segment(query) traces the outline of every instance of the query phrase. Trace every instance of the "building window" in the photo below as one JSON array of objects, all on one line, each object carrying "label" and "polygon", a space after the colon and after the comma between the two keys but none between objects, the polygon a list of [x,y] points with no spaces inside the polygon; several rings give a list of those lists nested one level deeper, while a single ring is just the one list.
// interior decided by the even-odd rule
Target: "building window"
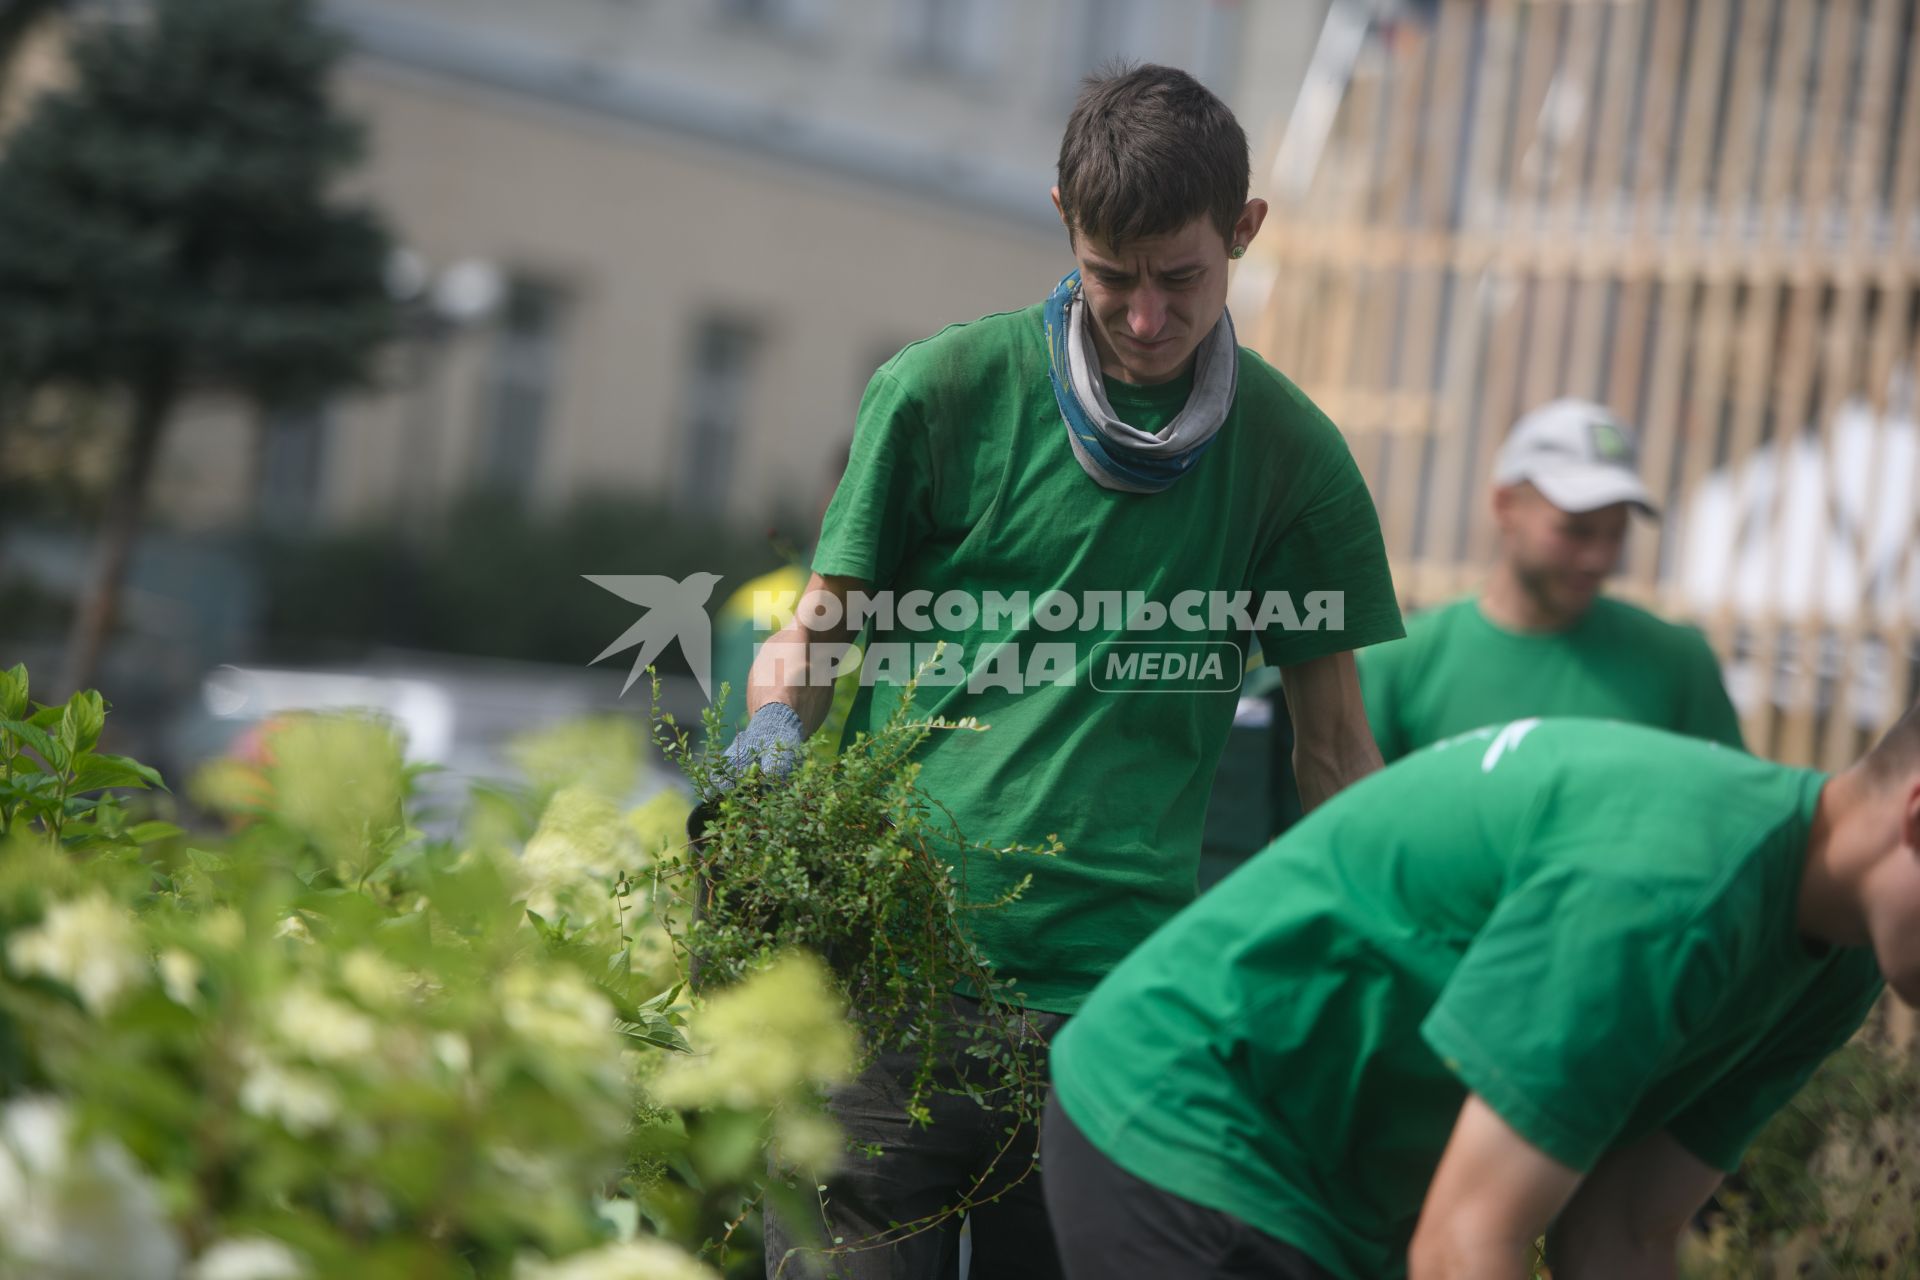
[{"label": "building window", "polygon": [[718,0],[718,13],[723,20],[758,27],[781,35],[803,37],[819,34],[828,21],[828,7],[832,0]]},{"label": "building window", "polygon": [[317,513],[327,424],[326,410],[317,406],[269,408],[261,417],[258,465],[257,508],[260,525],[281,532],[296,532],[311,526]]},{"label": "building window", "polygon": [[481,490],[524,502],[532,494],[558,372],[562,293],[550,285],[516,277],[510,281],[500,315],[483,431],[476,457],[476,480]]},{"label": "building window", "polygon": [[901,52],[910,65],[981,79],[992,77],[999,67],[1005,26],[1004,0],[898,0]]},{"label": "building window", "polygon": [[695,332],[685,412],[681,496],[689,505],[711,511],[724,511],[731,491],[734,467],[763,336],[757,326],[736,316],[712,316],[702,321]]}]

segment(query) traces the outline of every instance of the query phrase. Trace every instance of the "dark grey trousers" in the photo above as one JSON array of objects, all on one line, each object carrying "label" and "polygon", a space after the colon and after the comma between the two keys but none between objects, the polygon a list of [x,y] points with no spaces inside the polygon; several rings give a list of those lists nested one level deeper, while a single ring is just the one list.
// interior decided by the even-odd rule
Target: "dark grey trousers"
[{"label": "dark grey trousers", "polygon": [[[1009,1137],[1012,1115],[947,1091],[956,1087],[987,1091],[993,1086],[987,1063],[956,1051],[955,1062],[942,1064],[935,1078],[942,1090],[927,1098],[933,1124],[918,1128],[905,1113],[918,1056],[912,1053],[883,1053],[858,1079],[831,1094],[828,1107],[852,1144],[879,1148],[878,1156],[848,1153],[840,1170],[828,1178],[817,1222],[793,1224],[770,1210],[765,1225],[767,1276],[787,1280],[953,1280],[958,1274],[960,1219],[956,1216],[891,1244],[850,1248],[897,1225],[931,1217],[972,1192],[972,1200],[998,1197],[971,1210],[971,1280],[1057,1280],[1061,1277],[1037,1168],[1038,1124],[1027,1123]],[[1028,1010],[1026,1044],[1035,1070],[1045,1072],[1045,1049],[1066,1016]],[[979,1002],[954,996],[952,1017],[974,1027],[982,1022]]]},{"label": "dark grey trousers", "polygon": [[1093,1146],[1066,1115],[1050,1091],[1044,1122],[1043,1140],[1046,1200],[1052,1213],[1058,1247],[1067,1280],[1335,1280],[1331,1274],[1299,1250],[1229,1214],[1191,1202],[1151,1185],[1121,1168]]}]

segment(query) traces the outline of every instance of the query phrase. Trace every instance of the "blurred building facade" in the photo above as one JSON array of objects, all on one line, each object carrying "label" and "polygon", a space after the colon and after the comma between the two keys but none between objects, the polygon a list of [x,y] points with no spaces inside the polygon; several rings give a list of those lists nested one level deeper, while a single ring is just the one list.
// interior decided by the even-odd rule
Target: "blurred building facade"
[{"label": "blurred building facade", "polygon": [[1327,6],[1309,0],[711,0],[674,4],[613,0],[547,0],[536,7],[495,0],[333,0],[325,10],[357,43],[339,92],[369,130],[370,154],[355,187],[385,210],[410,252],[399,283],[418,294],[410,340],[396,348],[381,391],[258,424],[241,405],[201,404],[173,433],[157,479],[156,509],[171,524],[213,528],[255,518],[295,529],[431,517],[438,505],[479,489],[542,508],[587,491],[644,491],[741,522],[764,522],[774,509],[812,512],[871,371],[897,349],[947,323],[1035,302],[1072,263],[1047,195],[1058,138],[1080,76],[1112,57],[1186,66],[1240,109],[1256,144],[1291,102]]}]

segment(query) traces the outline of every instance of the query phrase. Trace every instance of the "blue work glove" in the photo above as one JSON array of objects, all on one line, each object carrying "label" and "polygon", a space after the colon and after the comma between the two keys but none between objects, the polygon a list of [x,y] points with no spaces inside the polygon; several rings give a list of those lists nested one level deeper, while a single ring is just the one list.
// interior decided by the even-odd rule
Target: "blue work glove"
[{"label": "blue work glove", "polygon": [[713,775],[719,793],[730,791],[753,765],[758,765],[764,777],[774,779],[785,777],[798,764],[803,748],[804,728],[797,710],[784,703],[775,701],[763,704],[754,714],[746,727],[739,732],[724,754],[724,766]]}]

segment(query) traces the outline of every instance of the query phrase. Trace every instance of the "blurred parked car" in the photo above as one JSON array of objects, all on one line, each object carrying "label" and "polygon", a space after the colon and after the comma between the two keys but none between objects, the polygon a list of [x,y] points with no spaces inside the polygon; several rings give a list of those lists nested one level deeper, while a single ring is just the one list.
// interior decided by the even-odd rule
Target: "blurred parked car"
[{"label": "blurred parked car", "polygon": [[[156,764],[172,780],[183,783],[206,764],[223,757],[257,755],[259,729],[273,718],[300,711],[363,711],[389,722],[400,735],[409,762],[438,766],[422,778],[419,820],[434,833],[451,832],[457,823],[461,801],[473,782],[519,780],[507,749],[517,737],[570,720],[608,714],[633,717],[644,734],[648,709],[643,684],[624,700],[619,696],[623,672],[407,654],[389,656],[355,668],[289,669],[223,665],[206,672],[193,699],[167,720]],[[681,724],[697,724],[702,698],[690,679],[663,678],[663,705]],[[679,774],[652,756],[635,779],[631,801],[637,804],[663,788],[681,786]]]}]

